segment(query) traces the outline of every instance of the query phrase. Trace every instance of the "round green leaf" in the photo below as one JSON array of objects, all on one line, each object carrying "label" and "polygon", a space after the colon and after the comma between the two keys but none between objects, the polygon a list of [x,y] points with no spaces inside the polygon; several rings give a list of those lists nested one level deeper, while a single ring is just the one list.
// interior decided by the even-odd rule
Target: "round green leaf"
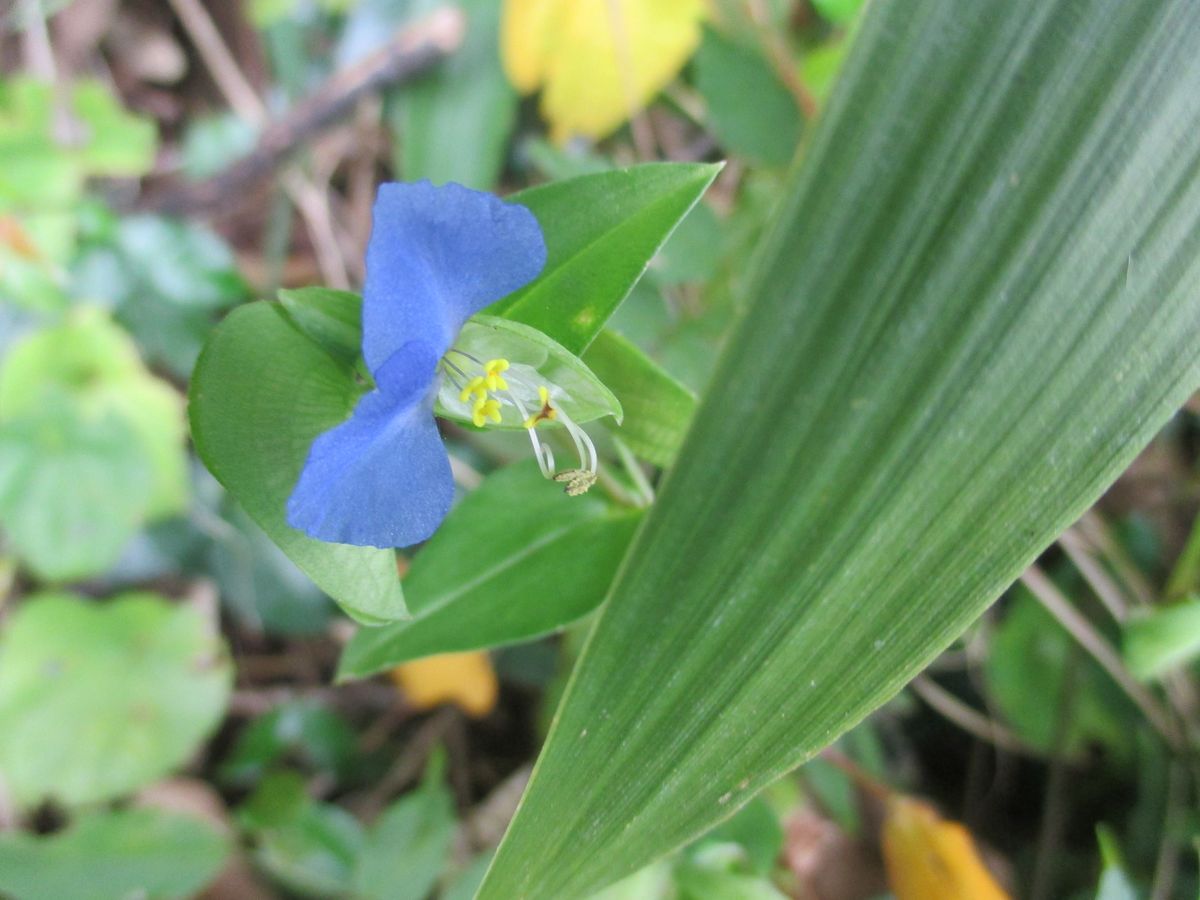
[{"label": "round green leaf", "polygon": [[184,763],[222,718],[233,675],[223,645],[195,610],[170,604],[153,594],[128,594],[100,606],[67,594],[42,594],[25,602],[11,618],[0,640],[0,767],[8,792],[19,808],[30,808],[49,798],[68,806],[100,802],[132,792]]},{"label": "round green leaf", "polygon": [[144,517],[152,494],[147,462],[132,427],[115,416],[87,416],[64,397],[51,395],[44,408],[0,425],[0,526],[23,561],[40,577],[50,580],[69,580],[96,574],[111,566]]},{"label": "round green leaf", "polygon": [[67,830],[43,838],[13,831],[0,837],[0,892],[19,900],[126,900],[131,897],[189,898],[216,876],[229,853],[229,841],[210,826],[197,820],[152,809],[132,809],[93,814],[77,821]]}]

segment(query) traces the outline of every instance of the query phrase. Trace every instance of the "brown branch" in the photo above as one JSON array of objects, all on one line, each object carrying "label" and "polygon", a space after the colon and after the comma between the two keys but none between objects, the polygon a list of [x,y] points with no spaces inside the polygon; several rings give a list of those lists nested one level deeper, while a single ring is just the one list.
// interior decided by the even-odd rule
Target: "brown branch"
[{"label": "brown branch", "polygon": [[[348,115],[362,98],[384,88],[410,81],[433,67],[460,46],[465,32],[465,21],[461,11],[443,7],[397,33],[385,46],[358,63],[333,75],[317,91],[278,120],[265,124],[255,148],[217,176],[199,183],[174,187],[145,197],[141,205],[145,210],[174,214],[194,213],[215,209],[275,171],[299,146]],[[251,121],[265,120],[260,101],[239,78],[227,76],[223,91],[240,116]],[[212,71],[230,71],[224,65]]]}]

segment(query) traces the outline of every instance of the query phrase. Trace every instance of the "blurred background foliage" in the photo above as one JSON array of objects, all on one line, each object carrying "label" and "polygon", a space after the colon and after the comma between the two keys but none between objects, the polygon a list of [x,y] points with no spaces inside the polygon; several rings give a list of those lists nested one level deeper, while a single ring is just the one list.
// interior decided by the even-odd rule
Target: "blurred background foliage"
[{"label": "blurred background foliage", "polygon": [[[859,16],[860,0],[405,0],[20,0],[0,14],[0,896],[19,898],[242,897],[470,898],[511,815],[588,622],[673,450],[738,308],[742,278],[783,180],[828,96]],[[613,432],[601,449],[623,463],[604,497],[557,515],[542,507],[512,439],[447,425],[464,504],[426,549],[397,559],[417,625],[388,632],[360,632],[199,465],[188,445],[184,394],[203,342],[228,309],[292,286],[357,287],[375,184],[385,179],[452,181],[501,193],[654,160],[728,163],[678,225],[585,359],[621,394],[665,372],[665,434]],[[1196,405],[1180,414],[1123,479],[989,613],[895,701],[703,839],[603,893],[605,898],[719,898],[1184,897],[1197,895],[1194,751],[1186,740],[1199,713],[1195,663],[1200,644]],[[475,532],[505,515],[514,547],[497,549],[482,584],[466,566]],[[551,596],[556,616],[509,621],[504,611]],[[515,564],[520,547],[545,540],[543,555]]]}]

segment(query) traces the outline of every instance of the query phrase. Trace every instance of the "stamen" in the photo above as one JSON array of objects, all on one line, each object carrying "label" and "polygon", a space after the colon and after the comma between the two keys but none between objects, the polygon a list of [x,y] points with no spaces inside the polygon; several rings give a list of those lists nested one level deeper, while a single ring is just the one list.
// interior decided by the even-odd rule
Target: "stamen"
[{"label": "stamen", "polygon": [[490,420],[497,424],[501,422],[500,405],[496,399],[487,399],[480,397],[475,401],[472,411],[472,421],[476,427],[483,427],[486,420]]},{"label": "stamen", "polygon": [[484,380],[488,391],[507,390],[509,385],[501,375],[504,371],[508,370],[510,366],[509,362],[504,358],[489,360],[484,366]]},{"label": "stamen", "polygon": [[485,382],[485,378],[481,376],[477,376],[470,379],[460,393],[460,401],[464,403],[468,403],[472,394],[477,395],[477,402],[484,402],[487,398],[488,390]]},{"label": "stamen", "polygon": [[598,457],[593,443],[585,431],[570,419],[566,413],[560,409],[558,418],[570,434],[575,444],[580,457],[581,466],[594,476],[598,467]]},{"label": "stamen", "polygon": [[[586,492],[597,480],[598,454],[588,434],[556,403],[550,387],[533,383],[511,368],[509,361],[502,358],[490,359],[485,363],[468,353],[457,348],[450,348],[442,360],[444,373],[459,391],[459,402],[470,405],[471,419],[476,427],[484,427],[488,421],[498,424],[502,423],[501,405],[513,406],[518,413],[529,435],[535,458],[544,477],[564,483],[566,493],[575,496]],[[579,457],[579,467],[557,473],[552,447],[538,438],[537,427],[543,421],[560,421],[569,434]],[[472,363],[472,367],[462,368],[449,359],[451,352]],[[525,403],[536,393],[538,405],[531,411]],[[468,368],[483,370],[481,375],[468,376]]]}]

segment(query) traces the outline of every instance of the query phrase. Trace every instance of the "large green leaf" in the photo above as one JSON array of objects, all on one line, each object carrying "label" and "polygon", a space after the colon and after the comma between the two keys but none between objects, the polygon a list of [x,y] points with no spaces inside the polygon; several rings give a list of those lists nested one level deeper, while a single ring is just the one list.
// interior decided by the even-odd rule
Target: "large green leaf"
[{"label": "large green leaf", "polygon": [[598,496],[567,497],[559,484],[545,480],[531,460],[494,473],[465,499],[414,560],[404,586],[414,619],[380,628],[360,630],[347,646],[340,664],[340,676],[362,676],[426,655],[494,646],[538,637],[589,614],[602,600],[641,514],[636,511],[615,512]]},{"label": "large green leaf", "polygon": [[0,422],[45,412],[51,394],[70,396],[79,414],[117,419],[132,429],[128,452],[137,456],[136,466],[145,466],[151,489],[146,518],[160,518],[181,512],[187,506],[187,490],[183,398],[168,383],[151,375],[142,363],[133,340],[98,309],[85,307],[75,311],[67,320],[28,335],[11,349],[0,366]]},{"label": "large green leaf", "polygon": [[653,256],[719,172],[720,165],[669,163],[655,163],[590,175],[525,190],[507,198],[530,209],[542,225],[549,258],[541,276],[528,287],[489,307],[487,312],[535,327],[577,355],[583,352],[639,278]]},{"label": "large green leaf", "polygon": [[65,581],[97,574],[116,562],[123,548],[147,514],[152,494],[149,457],[141,450],[134,428],[113,414],[89,415],[61,394],[46,393],[42,407],[0,424],[0,527],[21,559],[43,579]]},{"label": "large green leaf", "polygon": [[706,29],[694,62],[697,87],[707,106],[707,121],[726,149],[767,165],[786,165],[794,154],[803,124],[796,101],[760,52],[745,46],[711,29]]},{"label": "large green leaf", "polygon": [[747,312],[720,361],[681,453],[623,566],[568,688],[530,787],[479,895],[487,899],[579,897],[621,877],[729,815],[773,779],[807,758],[891,696],[955,637],[1111,482],[1200,382],[1200,141],[1200,6],[1189,0],[1012,0],[1004,3],[918,0],[871,5],[843,77],[781,202],[748,290]]},{"label": "large green leaf", "polygon": [[7,624],[0,642],[0,766],[10,798],[22,809],[49,799],[72,806],[113,799],[148,784],[187,760],[223,715],[233,675],[223,644],[193,608],[172,605],[152,594],[128,594],[102,605],[90,604],[70,595],[50,594],[27,599]]},{"label": "large green leaf", "polygon": [[214,332],[197,363],[190,394],[190,416],[195,446],[209,468],[275,543],[317,584],[355,617],[371,624],[407,616],[392,551],[317,541],[286,525],[285,505],[314,438],[347,418],[361,392],[349,367],[292,325],[281,306],[258,301],[235,310]]},{"label": "large green leaf", "polygon": [[230,840],[210,825],[196,819],[152,809],[129,809],[92,813],[73,823],[68,829],[44,837],[13,831],[0,836],[0,892],[14,900],[127,900],[131,897],[191,898],[218,874],[230,851]]}]

